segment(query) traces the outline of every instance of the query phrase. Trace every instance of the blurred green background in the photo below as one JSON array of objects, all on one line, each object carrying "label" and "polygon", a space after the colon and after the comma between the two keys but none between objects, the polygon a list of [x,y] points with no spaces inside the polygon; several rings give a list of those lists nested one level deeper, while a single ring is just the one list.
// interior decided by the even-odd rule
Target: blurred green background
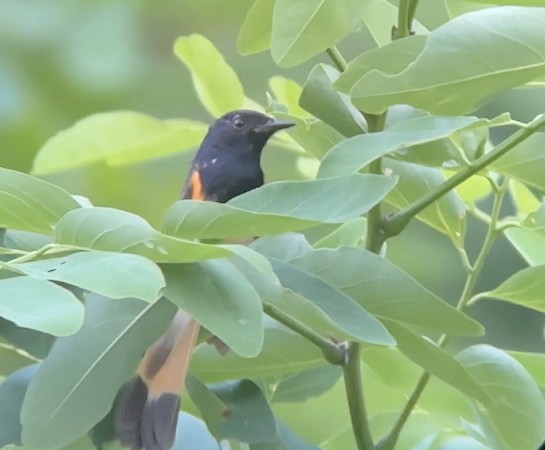
[{"label": "blurred green background", "polygon": [[[177,36],[200,32],[211,40],[237,72],[245,88],[246,96],[265,104],[268,78],[280,74],[303,84],[310,68],[317,62],[316,58],[296,68],[287,70],[276,67],[267,52],[242,58],[236,51],[237,32],[253,0],[0,0],[0,166],[30,172],[34,156],[47,139],[89,114],[115,110],[134,110],[161,118],[190,118],[209,122],[213,120],[201,106],[194,92],[188,70],[173,56],[172,47]],[[75,170],[50,174],[43,177],[59,184],[72,193],[88,196],[95,205],[112,206],[135,212],[156,224],[161,214],[177,197],[193,151],[186,151],[133,165],[109,166],[100,162]],[[462,290],[464,277],[457,253],[446,238],[416,221],[400,236],[389,242],[388,257],[406,270],[427,287],[450,302],[455,302]],[[488,328],[484,340],[504,348],[539,351],[543,349],[543,320],[541,315],[498,302],[484,302],[471,310]],[[527,120],[545,109],[545,88],[512,91],[495,100],[480,112],[490,116],[509,110],[516,119]],[[491,289],[525,263],[503,238],[494,247],[477,289]],[[270,147],[265,154],[268,179],[297,177],[293,154]],[[445,10],[435,10],[436,0],[422,0],[418,19],[432,29],[447,19]],[[324,407],[335,398],[333,392],[300,417],[299,430],[306,434],[313,433],[313,417],[325,414]],[[347,38],[341,47],[348,57],[373,45],[364,30]],[[468,248],[473,258],[484,235],[484,226],[470,219],[468,226]],[[342,422],[337,429],[348,428],[347,417],[338,416],[332,422]],[[281,408],[283,417],[296,410],[291,404]],[[344,402],[343,396],[336,396],[335,401]],[[449,2],[460,6],[464,2]]]}]

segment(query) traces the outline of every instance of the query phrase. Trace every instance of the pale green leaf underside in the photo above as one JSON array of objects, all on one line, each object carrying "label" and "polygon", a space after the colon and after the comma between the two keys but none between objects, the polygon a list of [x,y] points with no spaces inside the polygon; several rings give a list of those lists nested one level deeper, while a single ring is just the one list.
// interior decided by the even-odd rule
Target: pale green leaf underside
[{"label": "pale green leaf underside", "polygon": [[243,237],[264,235],[296,230],[322,223],[340,223],[363,214],[383,198],[397,182],[396,178],[376,175],[354,174],[350,176],[315,180],[280,182],[271,183],[235,198],[226,204],[185,200],[177,202],[163,217],[162,229],[165,234],[189,238]]}]

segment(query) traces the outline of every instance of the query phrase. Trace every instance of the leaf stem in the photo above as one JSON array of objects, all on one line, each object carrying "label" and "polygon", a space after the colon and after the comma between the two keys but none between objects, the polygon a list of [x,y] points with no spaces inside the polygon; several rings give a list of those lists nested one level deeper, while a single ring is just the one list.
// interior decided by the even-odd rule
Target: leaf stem
[{"label": "leaf stem", "polygon": [[522,142],[536,132],[545,125],[545,115],[540,115],[530,122],[526,128],[518,130],[502,142],[491,151],[476,160],[469,166],[461,170],[441,184],[436,190],[424,196],[419,200],[406,208],[395,213],[384,219],[384,230],[387,237],[395,236],[403,230],[414,216],[469,178],[492,163]]},{"label": "leaf stem", "polygon": [[413,34],[412,29],[412,22],[413,22],[418,2],[418,0],[400,0],[398,10],[398,22],[396,27],[394,27],[392,34],[392,39],[394,40],[403,38],[409,36]]},{"label": "leaf stem", "polygon": [[[466,282],[457,304],[457,309],[464,312],[470,301],[479,295],[471,297],[477,281],[484,266],[485,261],[490,251],[498,231],[497,225],[504,197],[508,187],[508,180],[505,180],[495,193],[494,201],[491,212],[489,225],[479,253],[473,265],[468,265]],[[393,450],[401,432],[413,409],[428,383],[430,379],[430,373],[424,372],[419,379],[404,408],[397,421],[388,435],[377,447],[378,450]],[[441,348],[445,347],[448,341],[448,337],[444,334],[439,340],[438,344]]]},{"label": "leaf stem", "polygon": [[293,319],[275,307],[269,304],[264,304],[263,309],[266,314],[279,322],[296,333],[300,335],[318,347],[322,352],[326,360],[333,365],[343,365],[346,358],[346,353],[344,348],[324,338],[299,322]]},{"label": "leaf stem", "polygon": [[347,68],[348,64],[343,56],[335,45],[326,50],[326,52],[333,62],[336,67],[340,72],[344,72]]},{"label": "leaf stem", "polygon": [[9,261],[10,264],[18,264],[30,261],[37,258],[50,251],[59,247],[55,244],[51,243],[45,245],[37,250],[29,252],[21,256],[16,258]]}]

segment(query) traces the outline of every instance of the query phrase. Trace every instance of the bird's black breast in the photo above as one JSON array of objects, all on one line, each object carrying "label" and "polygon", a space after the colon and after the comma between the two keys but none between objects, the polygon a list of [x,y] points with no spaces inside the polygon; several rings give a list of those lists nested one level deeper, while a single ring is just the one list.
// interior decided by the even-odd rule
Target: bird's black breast
[{"label": "bird's black breast", "polygon": [[216,158],[199,165],[199,172],[204,190],[207,199],[221,203],[224,203],[237,196],[263,185],[264,177],[258,161],[235,158]]}]

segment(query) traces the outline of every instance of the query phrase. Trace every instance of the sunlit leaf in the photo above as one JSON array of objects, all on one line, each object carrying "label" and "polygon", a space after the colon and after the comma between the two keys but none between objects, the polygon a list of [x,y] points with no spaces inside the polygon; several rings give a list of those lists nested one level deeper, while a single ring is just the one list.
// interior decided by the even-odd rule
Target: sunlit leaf
[{"label": "sunlit leaf", "polygon": [[542,175],[545,170],[545,155],[543,151],[545,144],[545,133],[535,133],[523,141],[510,151],[491,164],[491,168],[503,174],[514,178],[527,185],[541,189],[545,189],[545,181]]},{"label": "sunlit leaf", "polygon": [[318,118],[322,120],[346,136],[352,136],[360,134],[366,131],[367,127],[362,115],[351,103],[348,96],[333,89],[332,84],[339,76],[339,72],[331,66],[323,64],[318,64],[310,73],[306,82],[300,98],[300,102],[301,106]]},{"label": "sunlit leaf", "polygon": [[[397,161],[385,158],[383,167],[399,177],[399,182],[390,193],[387,198],[387,202],[400,209],[406,208],[419,199],[437,189],[446,179],[442,171],[438,169]],[[437,200],[418,214],[417,218],[428,225],[445,234],[458,246],[462,246],[465,215],[465,206],[456,192],[451,191]]]},{"label": "sunlit leaf", "polygon": [[272,29],[271,52],[276,63],[286,67],[296,65],[335,44],[349,33],[355,26],[360,19],[360,13],[363,6],[362,2],[355,0],[306,0],[302,2],[295,2],[288,0],[276,0],[274,6]]},{"label": "sunlit leaf", "polygon": [[247,55],[260,52],[269,48],[270,46],[272,31],[272,19],[274,4],[274,0],[255,0],[254,4],[250,8],[240,29],[237,42],[237,49],[243,55]]},{"label": "sunlit leaf", "polygon": [[527,263],[533,266],[545,264],[545,236],[522,228],[509,228],[503,231],[505,236]]},{"label": "sunlit leaf", "polygon": [[64,190],[54,185],[26,174],[0,167],[0,227],[12,228],[19,230],[50,234],[58,220],[69,211],[79,208],[78,203]]},{"label": "sunlit leaf", "polygon": [[527,307],[541,312],[545,312],[545,297],[543,294],[545,290],[545,265],[539,265],[520,270],[503,282],[495,289],[487,293],[488,296],[501,300]]},{"label": "sunlit leaf", "polygon": [[194,34],[178,38],[174,45],[174,51],[176,55],[190,70],[194,86],[199,98],[207,110],[214,116],[220,116],[227,112],[241,108],[244,102],[244,94],[242,86],[235,72],[227,63],[221,54],[207,38],[199,34]]},{"label": "sunlit leaf", "polygon": [[34,161],[33,173],[44,174],[80,167],[100,160],[112,165],[120,165],[138,162],[174,153],[197,146],[202,139],[207,128],[205,123],[187,120],[162,121],[141,113],[129,111],[115,111],[90,115],[77,122],[73,126],[50,138],[39,151]]}]

